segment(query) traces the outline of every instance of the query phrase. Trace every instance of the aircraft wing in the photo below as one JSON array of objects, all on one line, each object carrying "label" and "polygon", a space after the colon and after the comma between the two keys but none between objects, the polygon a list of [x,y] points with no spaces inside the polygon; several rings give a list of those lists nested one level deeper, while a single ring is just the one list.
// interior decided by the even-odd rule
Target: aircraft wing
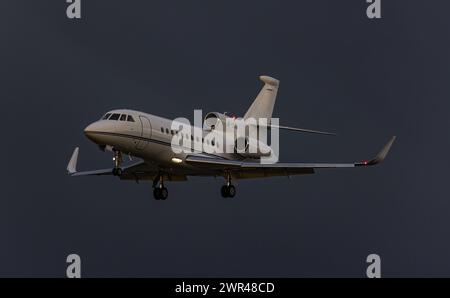
[{"label": "aircraft wing", "polygon": [[[122,168],[122,172],[121,179],[141,179],[145,176],[149,176],[153,177],[157,172],[154,168],[150,168],[145,162],[141,161],[136,163]],[[78,146],[74,151],[67,167],[68,174],[73,177],[82,176],[90,176],[97,175],[95,176],[109,175],[113,175],[112,171],[113,168],[77,172],[77,165],[79,150]]]},{"label": "aircraft wing", "polygon": [[219,170],[219,169],[232,172],[238,178],[253,178],[271,176],[284,176],[308,174],[313,174],[315,169],[346,168],[350,168],[362,166],[371,166],[381,163],[386,157],[396,138],[395,135],[372,160],[349,163],[286,163],[264,164],[257,162],[240,161],[219,159],[200,156],[195,156],[191,155],[186,158],[186,162],[188,163],[206,167],[210,169]]}]

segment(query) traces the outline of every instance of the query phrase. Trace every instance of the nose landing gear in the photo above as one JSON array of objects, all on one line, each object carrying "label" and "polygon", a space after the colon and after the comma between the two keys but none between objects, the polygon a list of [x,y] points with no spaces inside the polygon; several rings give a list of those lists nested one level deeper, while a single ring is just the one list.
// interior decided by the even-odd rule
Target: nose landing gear
[{"label": "nose landing gear", "polygon": [[231,176],[228,172],[227,177],[227,183],[221,187],[221,194],[223,198],[234,198],[236,194],[236,190],[234,186],[231,183]]},{"label": "nose landing gear", "polygon": [[166,200],[168,196],[168,191],[166,187],[164,187],[163,174],[160,174],[154,179],[153,184],[153,195],[156,200]]},{"label": "nose landing gear", "polygon": [[119,151],[114,151],[114,155],[113,159],[114,163],[114,167],[112,171],[112,174],[115,176],[120,176],[122,175],[122,171],[121,166],[123,160],[122,157],[122,153]]}]

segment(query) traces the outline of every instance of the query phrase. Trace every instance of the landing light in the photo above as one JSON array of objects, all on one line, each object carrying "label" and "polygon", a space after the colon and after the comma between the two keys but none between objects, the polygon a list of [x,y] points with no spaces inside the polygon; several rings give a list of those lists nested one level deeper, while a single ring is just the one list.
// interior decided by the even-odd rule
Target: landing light
[{"label": "landing light", "polygon": [[177,163],[177,164],[182,163],[182,159],[174,157],[174,158],[171,159],[172,162]]}]

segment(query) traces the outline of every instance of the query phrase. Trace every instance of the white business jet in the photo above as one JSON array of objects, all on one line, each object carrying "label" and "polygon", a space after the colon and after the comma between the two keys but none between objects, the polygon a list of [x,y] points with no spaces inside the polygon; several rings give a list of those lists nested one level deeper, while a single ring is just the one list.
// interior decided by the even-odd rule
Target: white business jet
[{"label": "white business jet", "polygon": [[[188,176],[206,176],[223,177],[226,182],[221,189],[221,196],[231,198],[235,196],[236,190],[232,183],[233,180],[252,178],[263,178],[273,176],[286,176],[312,174],[318,169],[362,167],[376,165],[384,160],[395,140],[395,136],[388,142],[375,158],[366,161],[347,163],[262,163],[261,159],[273,155],[271,147],[257,139],[257,144],[265,149],[254,152],[248,151],[248,137],[244,141],[244,148],[238,148],[238,143],[224,142],[224,132],[216,127],[224,127],[231,117],[223,113],[214,112],[206,114],[202,128],[188,125],[188,129],[175,129],[172,120],[133,110],[120,109],[108,112],[99,120],[86,127],[84,131],[85,135],[103,150],[113,152],[114,167],[107,169],[77,172],[77,164],[79,148],[75,148],[67,167],[68,175],[73,176],[112,175],[124,180],[133,180],[137,182],[144,180],[153,180],[153,190],[154,198],[158,200],[165,200],[169,196],[164,181],[186,181]],[[279,80],[266,76],[260,76],[264,86],[242,119],[256,118],[271,119],[279,85]],[[268,124],[267,129],[283,129],[300,132],[320,134],[333,134],[326,132]],[[127,166],[123,166],[123,155],[140,158],[139,162]],[[180,140],[175,147],[188,150],[174,150],[174,139]],[[231,150],[213,150],[231,145]],[[206,137],[212,135],[216,137]]]}]

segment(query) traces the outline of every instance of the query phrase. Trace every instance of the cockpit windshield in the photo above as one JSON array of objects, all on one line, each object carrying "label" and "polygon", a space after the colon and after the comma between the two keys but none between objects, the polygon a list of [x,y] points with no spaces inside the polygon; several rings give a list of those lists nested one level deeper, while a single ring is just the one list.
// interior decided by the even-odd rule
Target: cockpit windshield
[{"label": "cockpit windshield", "polygon": [[120,116],[120,114],[112,114],[110,118],[108,119],[111,120],[118,120]]},{"label": "cockpit windshield", "polygon": [[114,113],[106,113],[102,118],[102,120],[115,120],[131,122],[135,122],[134,118],[131,115]]}]

